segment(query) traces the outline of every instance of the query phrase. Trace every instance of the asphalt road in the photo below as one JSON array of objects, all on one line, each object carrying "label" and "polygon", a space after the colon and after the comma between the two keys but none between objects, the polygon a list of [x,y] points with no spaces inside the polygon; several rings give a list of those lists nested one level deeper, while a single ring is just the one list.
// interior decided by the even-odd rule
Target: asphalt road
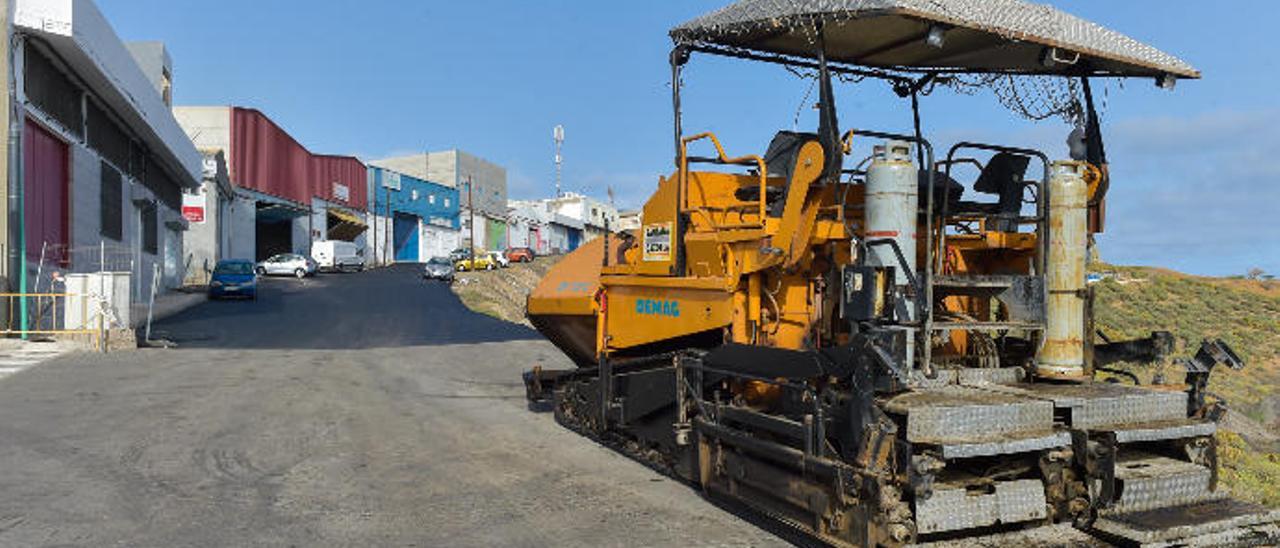
[{"label": "asphalt road", "polygon": [[157,325],[155,332],[181,343],[179,348],[65,356],[0,380],[0,546],[763,546],[780,544],[778,539],[701,500],[693,490],[556,426],[550,416],[527,411],[518,373],[536,363],[558,368],[569,364],[554,348],[529,330],[468,312],[445,287],[418,280],[416,269],[397,269],[303,280],[268,280],[257,302],[210,302]]},{"label": "asphalt road", "polygon": [[153,338],[160,337],[176,342],[184,348],[307,349],[366,349],[529,340],[542,340],[541,335],[529,328],[470,312],[444,284],[421,280],[419,268],[406,265],[355,274],[327,274],[299,280],[288,277],[262,278],[257,301],[221,300],[207,303],[159,323],[153,329]]}]

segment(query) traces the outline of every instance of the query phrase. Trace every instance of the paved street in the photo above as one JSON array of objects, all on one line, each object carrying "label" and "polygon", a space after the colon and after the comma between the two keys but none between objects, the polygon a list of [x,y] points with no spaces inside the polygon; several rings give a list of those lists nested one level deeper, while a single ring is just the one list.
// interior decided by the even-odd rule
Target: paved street
[{"label": "paved street", "polygon": [[701,500],[694,491],[558,427],[549,415],[527,411],[518,373],[536,362],[555,368],[568,363],[533,331],[468,312],[444,286],[420,281],[417,269],[404,268],[303,280],[266,280],[256,302],[208,302],[156,325],[156,335],[178,342],[181,348],[63,356],[0,379],[0,546],[774,546],[779,540]]},{"label": "paved street", "polygon": [[0,379],[4,378],[67,352],[66,348],[56,343],[24,341],[12,339],[0,339]]}]

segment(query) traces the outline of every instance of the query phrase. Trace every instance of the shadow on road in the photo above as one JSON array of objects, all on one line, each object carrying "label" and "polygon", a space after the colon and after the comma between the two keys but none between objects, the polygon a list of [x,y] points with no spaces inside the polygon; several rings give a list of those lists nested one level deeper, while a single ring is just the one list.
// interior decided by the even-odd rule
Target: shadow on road
[{"label": "shadow on road", "polygon": [[260,281],[257,301],[235,300],[206,302],[155,324],[152,338],[165,338],[183,347],[261,349],[357,349],[480,343],[535,339],[542,337],[530,328],[472,312],[463,305],[445,284],[423,280],[417,265],[400,265],[395,267],[354,274],[325,274],[302,280],[287,278],[265,278]]}]

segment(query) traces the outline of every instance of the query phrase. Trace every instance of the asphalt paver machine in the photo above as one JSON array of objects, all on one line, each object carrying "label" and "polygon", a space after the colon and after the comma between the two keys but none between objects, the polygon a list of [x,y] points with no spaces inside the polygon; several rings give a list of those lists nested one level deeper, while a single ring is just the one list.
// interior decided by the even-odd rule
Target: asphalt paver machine
[{"label": "asphalt paver machine", "polygon": [[[1067,523],[1112,542],[1147,545],[1266,545],[1280,540],[1276,513],[1228,498],[1219,484],[1215,432],[1226,407],[1205,390],[1213,369],[1244,365],[1224,342],[1207,339],[1185,356],[1168,332],[1133,341],[1095,341],[1086,271],[1093,235],[1103,230],[1110,174],[1092,87],[1101,79],[1141,78],[1166,88],[1200,73],[1172,55],[1051,7],[1014,0],[743,0],[671,30],[675,168],[643,207],[641,229],[609,233],[565,257],[527,300],[530,321],[578,364],[576,370],[530,370],[524,376],[530,401],[551,408],[561,423],[816,541],[845,546],[898,545]],[[685,134],[681,122],[681,73],[693,55],[713,55],[784,66],[816,81],[818,122],[814,132],[780,131],[760,155],[731,156],[712,133]],[[921,130],[919,101],[933,92],[990,88],[1005,106],[1026,117],[1061,116],[1076,123],[1066,160],[1025,146],[979,142],[935,144]],[[915,116],[905,129],[853,129],[839,125],[835,85],[888,85]],[[1139,385],[1100,374],[1118,362],[1180,364],[1187,374],[1178,385]]]}]

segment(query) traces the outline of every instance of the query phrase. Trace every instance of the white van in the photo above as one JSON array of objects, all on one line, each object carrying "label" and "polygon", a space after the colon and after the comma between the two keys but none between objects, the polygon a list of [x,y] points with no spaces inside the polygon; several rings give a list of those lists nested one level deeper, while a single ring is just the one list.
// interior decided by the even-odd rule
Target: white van
[{"label": "white van", "polygon": [[319,269],[330,271],[355,271],[364,270],[364,251],[352,242],[325,240],[314,242],[311,249],[311,255],[318,265]]}]

